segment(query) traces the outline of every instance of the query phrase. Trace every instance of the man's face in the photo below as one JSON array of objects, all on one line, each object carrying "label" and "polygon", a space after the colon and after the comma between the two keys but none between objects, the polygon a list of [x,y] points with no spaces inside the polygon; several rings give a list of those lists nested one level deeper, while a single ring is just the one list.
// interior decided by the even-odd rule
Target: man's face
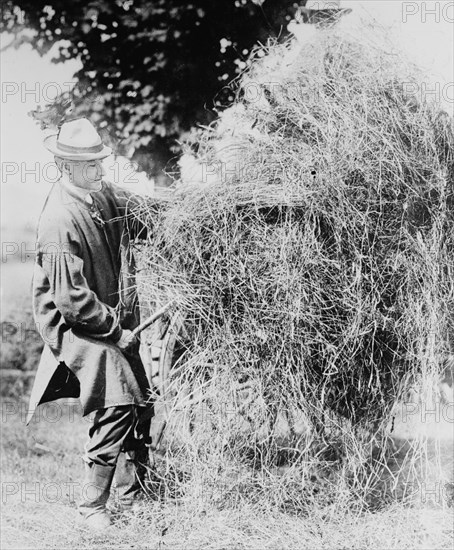
[{"label": "man's face", "polygon": [[94,160],[92,161],[65,161],[65,163],[69,172],[70,181],[76,186],[89,189],[94,189],[98,187],[100,182],[105,175],[105,171],[101,160]]}]

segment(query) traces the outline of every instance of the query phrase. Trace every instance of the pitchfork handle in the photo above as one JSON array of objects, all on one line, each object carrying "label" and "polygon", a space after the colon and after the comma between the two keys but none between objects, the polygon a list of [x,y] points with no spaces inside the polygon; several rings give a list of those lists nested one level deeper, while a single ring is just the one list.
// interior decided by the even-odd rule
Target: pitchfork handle
[{"label": "pitchfork handle", "polygon": [[161,317],[170,309],[172,305],[174,305],[175,300],[172,300],[153,314],[149,318],[144,321],[132,331],[132,335],[135,337]]}]

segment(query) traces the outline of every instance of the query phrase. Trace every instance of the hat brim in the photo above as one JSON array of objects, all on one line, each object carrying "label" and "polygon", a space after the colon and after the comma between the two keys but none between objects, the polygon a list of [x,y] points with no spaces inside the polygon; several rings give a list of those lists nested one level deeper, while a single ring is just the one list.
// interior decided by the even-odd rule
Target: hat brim
[{"label": "hat brim", "polygon": [[71,153],[65,152],[58,148],[57,143],[57,134],[48,136],[44,139],[43,143],[46,148],[54,155],[68,160],[72,160],[85,161],[102,159],[107,157],[112,154],[112,149],[104,145],[102,150],[98,152],[94,153]]}]

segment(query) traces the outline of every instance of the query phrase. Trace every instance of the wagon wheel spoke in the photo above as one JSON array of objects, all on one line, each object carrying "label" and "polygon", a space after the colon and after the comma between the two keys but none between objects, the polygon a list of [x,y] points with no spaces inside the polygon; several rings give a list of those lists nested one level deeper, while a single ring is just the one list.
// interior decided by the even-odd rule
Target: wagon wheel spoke
[{"label": "wagon wheel spoke", "polygon": [[[193,388],[191,381],[185,378],[185,372],[195,364],[199,367],[214,367],[213,362],[204,362],[193,357],[188,360],[185,356],[184,343],[188,339],[184,324],[185,320],[181,313],[177,311],[166,325],[165,330],[161,329],[162,338],[160,342],[159,355],[157,359],[157,371],[153,378],[155,387],[155,391],[153,395],[155,404],[155,416],[152,422],[151,435],[153,443],[150,449],[154,452],[160,452],[165,437],[165,433],[176,414],[181,414],[188,425],[189,432],[192,433],[195,426],[197,408],[203,403],[215,412],[216,407],[205,394],[205,388],[213,382],[209,380]],[[233,418],[243,418],[250,426],[253,431],[257,432],[260,428],[251,411],[254,403],[261,399],[258,389],[259,382],[255,380],[239,381],[233,389],[235,406]],[[267,432],[274,429],[277,419],[277,410],[266,422]],[[178,345],[182,346],[183,350],[178,350]]]}]

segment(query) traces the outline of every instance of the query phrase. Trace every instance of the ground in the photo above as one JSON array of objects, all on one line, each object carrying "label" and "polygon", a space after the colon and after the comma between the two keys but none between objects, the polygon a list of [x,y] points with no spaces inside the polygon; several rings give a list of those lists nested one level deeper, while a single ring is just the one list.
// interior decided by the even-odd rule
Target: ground
[{"label": "ground", "polygon": [[206,506],[203,497],[170,502],[159,499],[150,503],[141,514],[128,518],[117,516],[116,530],[111,536],[94,538],[79,524],[76,505],[83,468],[81,456],[88,421],[80,417],[77,405],[66,402],[44,406],[36,419],[27,428],[24,423],[25,405],[16,400],[4,399],[2,405],[1,442],[2,500],[1,548],[6,549],[96,549],[100,548],[207,549],[350,549],[376,548],[381,549],[451,549],[453,544],[453,530],[452,511],[436,499],[411,509],[395,503],[383,511],[357,515],[347,512],[340,514],[328,508],[304,515],[289,515],[273,509],[259,509],[246,503],[240,503],[237,509],[218,509]]}]

